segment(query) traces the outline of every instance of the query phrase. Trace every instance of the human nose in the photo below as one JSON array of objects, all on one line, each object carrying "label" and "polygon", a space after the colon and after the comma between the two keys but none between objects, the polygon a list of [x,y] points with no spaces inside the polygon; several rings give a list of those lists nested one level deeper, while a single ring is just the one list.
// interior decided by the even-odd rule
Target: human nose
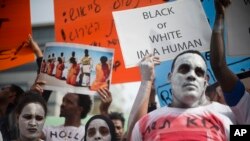
[{"label": "human nose", "polygon": [[195,72],[194,71],[190,71],[187,75],[187,80],[192,81],[194,81],[196,79],[195,74]]},{"label": "human nose", "polygon": [[95,141],[101,140],[101,136],[99,132],[98,131],[95,135],[94,139],[97,140]]},{"label": "human nose", "polygon": [[36,122],[35,118],[32,118],[29,123],[29,125],[33,127],[36,126]]}]

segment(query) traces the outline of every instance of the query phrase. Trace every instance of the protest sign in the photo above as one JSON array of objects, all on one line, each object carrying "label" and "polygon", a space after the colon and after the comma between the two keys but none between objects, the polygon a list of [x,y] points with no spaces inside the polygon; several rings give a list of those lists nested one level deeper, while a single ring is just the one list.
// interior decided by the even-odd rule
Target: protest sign
[{"label": "protest sign", "polygon": [[32,62],[36,59],[32,51],[29,47],[25,46],[25,42],[28,38],[28,35],[31,34],[31,30],[30,9],[30,1],[28,0],[22,0],[24,1],[20,2],[17,0],[4,0],[0,1],[0,44],[0,71],[19,66],[28,63]]},{"label": "protest sign", "polygon": [[85,45],[69,43],[58,43],[55,42],[51,43],[47,43],[44,52],[44,57],[41,66],[39,79],[46,82],[45,89],[52,90],[77,93],[88,94],[94,94],[99,88],[104,87],[109,87],[110,83],[113,63],[113,59],[114,53],[113,49],[110,49]]},{"label": "protest sign", "polygon": [[[156,66],[155,71],[155,75],[156,79],[155,83],[155,87],[158,97],[161,106],[169,105],[172,101],[172,93],[171,86],[168,80],[168,73],[169,73],[171,69],[172,59],[168,60],[162,60],[161,64]],[[234,57],[226,56],[227,64],[230,69],[236,74],[241,73],[250,69],[250,65],[249,60],[250,62],[250,57]],[[205,1],[202,1],[203,7],[206,10],[207,18],[209,22],[211,27],[213,27],[215,15],[214,10],[213,2],[207,0],[203,0]],[[205,59],[208,66],[208,67],[207,71],[210,78],[209,80],[209,84],[212,84],[217,81],[212,71],[210,64],[210,52],[204,52],[202,53]],[[200,27],[192,25],[187,23],[189,22],[183,22],[181,23],[184,28],[187,28]],[[137,35],[138,36],[130,35],[132,36],[130,37],[134,36],[138,41],[135,42],[138,42],[141,37],[142,36],[144,37],[144,35]],[[124,29],[120,29],[124,31],[125,30],[130,30],[124,27],[124,25],[128,23],[127,22],[122,24]],[[194,4],[191,6],[186,6],[186,8],[194,7],[196,5]],[[191,38],[195,32],[191,32],[189,34]],[[207,44],[207,48],[209,49],[210,45],[210,40]],[[194,16],[190,17],[189,16],[190,20],[197,15],[193,15]],[[145,40],[145,42],[150,38],[147,38],[146,39],[147,35],[144,40]],[[211,31],[209,31],[209,35],[211,36]],[[124,50],[130,49],[132,49],[128,47]],[[144,26],[141,22],[140,26]],[[186,2],[191,2],[188,0],[186,0]],[[133,30],[131,34],[135,32]],[[137,29],[135,29],[134,28],[136,33]],[[154,26],[151,28],[155,28]],[[128,21],[131,22],[131,20]],[[127,34],[131,35],[127,33],[125,34]],[[131,53],[128,54],[131,55]],[[166,3],[169,4],[171,3]],[[149,24],[148,27],[150,26]]]},{"label": "protest sign", "polygon": [[225,18],[226,23],[225,23],[227,31],[227,41],[228,55],[233,56],[249,56],[250,54],[250,46],[249,48],[250,42],[250,15],[249,17],[250,9],[250,0],[233,0],[231,5],[226,9]]},{"label": "protest sign", "polygon": [[72,1],[64,0],[54,0],[55,20],[55,35],[56,41],[61,42],[70,42],[87,44],[91,45],[98,46],[115,49],[114,64],[114,70],[112,76],[112,83],[120,83],[138,81],[140,80],[140,76],[138,67],[131,68],[127,69],[124,65],[124,61],[122,56],[120,47],[112,15],[112,11],[122,10],[126,9],[130,9],[157,4],[166,2],[163,0],[142,0],[114,0],[110,1],[100,0],[76,0]]},{"label": "protest sign", "polygon": [[210,27],[202,6],[199,0],[179,0],[177,1],[134,9],[130,10],[126,10],[113,12],[113,15],[115,20],[115,24],[120,42],[123,57],[127,68],[136,66],[139,61],[147,54],[152,54],[156,56],[159,56],[161,61],[169,60],[174,58],[178,54],[186,50],[194,49],[203,52],[208,51],[210,42],[211,34],[211,29]]}]

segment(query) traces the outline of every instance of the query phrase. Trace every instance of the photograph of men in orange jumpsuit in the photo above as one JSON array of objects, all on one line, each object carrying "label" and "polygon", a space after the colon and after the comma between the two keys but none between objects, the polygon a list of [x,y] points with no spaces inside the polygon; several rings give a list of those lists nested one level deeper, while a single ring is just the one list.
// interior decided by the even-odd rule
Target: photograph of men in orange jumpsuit
[{"label": "photograph of men in orange jumpsuit", "polygon": [[64,71],[65,66],[62,58],[60,57],[59,56],[57,60],[58,62],[58,63],[56,67],[56,72],[55,77],[59,79],[62,79],[63,69]]},{"label": "photograph of men in orange jumpsuit", "polygon": [[80,71],[80,67],[78,63],[77,65],[76,59],[73,57],[71,57],[70,60],[71,66],[68,72],[67,78],[66,80],[67,84],[76,85],[77,85],[77,84],[76,80],[78,75]]},{"label": "photograph of men in orange jumpsuit", "polygon": [[92,90],[98,90],[100,88],[104,87],[108,87],[109,76],[110,74],[110,64],[108,62],[108,58],[106,56],[102,56],[100,59],[100,64],[99,62],[96,66],[96,77],[90,88]]}]

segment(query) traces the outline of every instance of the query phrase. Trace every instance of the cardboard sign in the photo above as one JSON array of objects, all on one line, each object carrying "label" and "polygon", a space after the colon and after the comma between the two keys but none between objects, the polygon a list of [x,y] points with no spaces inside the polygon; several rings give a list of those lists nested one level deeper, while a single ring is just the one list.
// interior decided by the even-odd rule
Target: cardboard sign
[{"label": "cardboard sign", "polygon": [[125,67],[115,27],[112,15],[112,11],[124,10],[125,9],[130,9],[162,3],[165,1],[161,0],[148,1],[132,0],[116,0],[112,1],[96,0],[76,0],[72,1],[64,0],[54,0],[55,20],[55,29],[56,41],[65,42],[70,42],[87,44],[96,46],[100,46],[115,49],[114,66],[114,70],[112,76],[112,83],[119,83],[136,81],[140,81],[140,76],[138,67],[127,69]]},{"label": "cardboard sign", "polygon": [[250,15],[249,17],[250,9],[250,0],[232,0],[232,4],[226,9],[225,17],[226,23],[225,23],[227,31],[227,41],[228,55],[235,56],[249,56],[250,54],[250,28]]},{"label": "cardboard sign", "polygon": [[28,38],[28,34],[32,32],[31,28],[30,11],[30,1],[28,0],[22,0],[22,2],[21,2],[17,0],[1,0],[0,3],[0,71],[1,71],[14,67],[29,63],[34,61],[35,57],[32,51],[29,47],[24,46],[24,41]]},{"label": "cardboard sign", "polygon": [[104,87],[109,87],[110,83],[113,63],[114,49],[103,48],[79,44],[67,43],[47,43],[45,48],[43,62],[42,60],[40,71],[39,80],[46,81],[45,89],[52,90],[67,92],[79,93],[84,94],[94,94],[99,88]]},{"label": "cardboard sign", "polygon": [[148,54],[152,54],[155,56],[159,56],[161,61],[169,60],[174,58],[178,54],[186,50],[198,50],[202,52],[208,51],[210,46],[211,30],[207,18],[205,14],[202,6],[199,0],[177,0],[179,1],[170,2],[162,4],[129,10],[125,10],[121,11],[113,12],[115,23],[117,29],[122,51],[123,57],[127,68],[136,66],[141,59]]}]

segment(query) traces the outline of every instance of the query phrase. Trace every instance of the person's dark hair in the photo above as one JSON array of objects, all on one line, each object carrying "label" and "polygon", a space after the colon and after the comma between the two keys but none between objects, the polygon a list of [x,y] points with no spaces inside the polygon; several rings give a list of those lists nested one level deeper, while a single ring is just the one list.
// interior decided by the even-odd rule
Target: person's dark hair
[{"label": "person's dark hair", "polygon": [[89,95],[77,94],[78,96],[78,105],[82,107],[83,107],[84,110],[83,111],[81,114],[81,117],[82,119],[85,118],[90,111],[92,106],[92,101]]},{"label": "person's dark hair", "polygon": [[85,126],[85,131],[84,140],[87,141],[86,139],[87,137],[87,133],[89,125],[92,121],[96,119],[100,119],[104,120],[107,124],[108,125],[111,136],[111,141],[116,141],[116,138],[115,127],[112,121],[107,116],[101,115],[95,115],[91,117],[87,122]]},{"label": "person's dark hair", "polygon": [[72,51],[72,57],[75,57],[75,53],[76,52]]},{"label": "person's dark hair", "polygon": [[14,110],[18,102],[23,95],[24,94],[24,90],[19,86],[14,84],[11,84],[9,88],[10,91],[16,93],[15,98],[13,102],[14,103],[9,103],[8,107],[7,108],[6,114],[8,114]]},{"label": "person's dark hair", "polygon": [[70,63],[75,64],[77,63],[75,58],[73,57],[70,58]]},{"label": "person's dark hair", "polygon": [[196,50],[187,50],[183,52],[182,52],[176,56],[173,60],[171,68],[171,72],[173,72],[174,66],[176,61],[178,57],[184,54],[191,53],[196,54],[200,56],[201,56],[205,63],[206,63],[205,59],[201,53],[202,52],[200,52]]},{"label": "person's dark hair", "polygon": [[112,120],[120,120],[122,123],[123,128],[124,127],[125,121],[125,117],[124,119],[123,113],[116,112],[112,112],[108,114],[109,118]]},{"label": "person's dark hair", "polygon": [[105,56],[101,56],[100,60],[102,64],[107,62],[108,58]]},{"label": "person's dark hair", "polygon": [[21,87],[14,84],[11,84],[10,86],[10,90],[11,92],[15,92],[16,94],[16,98],[14,102],[17,103],[20,97],[23,95],[24,91]]},{"label": "person's dark hair", "polygon": [[24,93],[24,94],[19,101],[16,107],[16,114],[19,114],[17,115],[21,114],[22,111],[25,106],[30,103],[37,103],[41,104],[41,105],[43,108],[45,112],[45,117],[47,114],[47,106],[46,102],[43,97],[39,94],[33,91],[28,91]]},{"label": "person's dark hair", "polygon": [[63,62],[61,57],[58,57],[57,59],[60,65],[62,62]]}]

